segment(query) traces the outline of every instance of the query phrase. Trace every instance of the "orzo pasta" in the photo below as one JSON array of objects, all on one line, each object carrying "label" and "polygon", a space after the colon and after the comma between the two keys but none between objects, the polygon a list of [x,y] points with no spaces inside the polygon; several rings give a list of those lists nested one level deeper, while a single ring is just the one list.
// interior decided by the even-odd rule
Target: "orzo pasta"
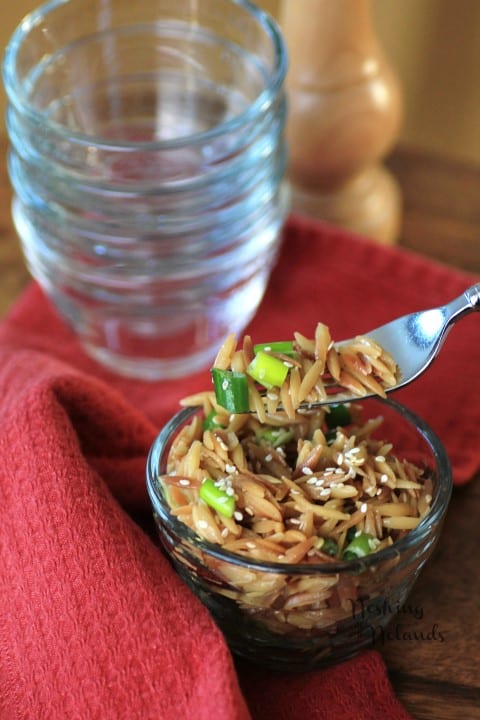
[{"label": "orzo pasta", "polygon": [[308,565],[359,559],[391,545],[415,527],[429,510],[432,497],[432,483],[428,473],[407,460],[400,459],[388,439],[378,439],[382,424],[381,416],[363,422],[361,404],[327,406],[296,415],[293,422],[285,412],[268,415],[263,423],[254,413],[230,414],[216,402],[215,392],[210,391],[185,399],[183,404],[204,408],[177,434],[170,449],[165,473],[160,479],[172,513],[203,539],[250,560],[304,565],[307,572],[301,576],[272,573],[268,575],[205,556],[212,571],[227,584],[220,592],[233,599],[275,633],[302,632],[314,627],[323,628],[347,618],[357,597],[370,597],[375,577],[364,574],[349,576],[308,574]]},{"label": "orzo pasta", "polygon": [[273,414],[281,408],[292,421],[299,406],[330,399],[334,393],[345,391],[357,397],[373,394],[384,397],[386,389],[396,386],[399,379],[399,368],[390,354],[375,341],[365,336],[358,336],[351,341],[335,344],[332,340],[329,329],[324,323],[317,323],[313,339],[296,332],[291,341],[254,345],[250,337],[245,335],[239,348],[234,334],[228,336],[218,353],[212,370],[217,402],[233,413],[254,411],[264,423],[268,414]]}]

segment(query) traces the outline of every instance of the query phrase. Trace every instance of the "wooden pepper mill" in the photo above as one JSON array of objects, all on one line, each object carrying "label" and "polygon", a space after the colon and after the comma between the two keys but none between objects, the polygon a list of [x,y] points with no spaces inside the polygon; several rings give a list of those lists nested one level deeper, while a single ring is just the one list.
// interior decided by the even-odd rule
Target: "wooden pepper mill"
[{"label": "wooden pepper mill", "polygon": [[395,243],[398,237],[401,211],[401,198],[397,183],[381,162],[396,140],[402,116],[401,92],[395,74],[384,57],[373,27],[370,0],[282,0],[279,19],[289,52],[289,70],[287,78],[289,113],[287,132],[289,147],[289,175],[292,191],[292,211],[313,216],[369,236],[383,243]]}]

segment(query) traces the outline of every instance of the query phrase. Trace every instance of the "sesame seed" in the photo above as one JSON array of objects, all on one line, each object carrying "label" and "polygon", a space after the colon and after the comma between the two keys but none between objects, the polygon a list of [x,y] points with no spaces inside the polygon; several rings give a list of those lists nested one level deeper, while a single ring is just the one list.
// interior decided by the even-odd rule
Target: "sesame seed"
[{"label": "sesame seed", "polygon": [[284,366],[286,366],[288,368],[292,368],[294,367],[292,363],[285,361],[283,361]]},{"label": "sesame seed", "polygon": [[255,549],[256,546],[254,542],[246,542],[246,547],[250,549]]},{"label": "sesame seed", "polygon": [[266,455],[264,459],[267,462],[271,462],[273,458],[273,457],[270,453]]},{"label": "sesame seed", "polygon": [[225,467],[226,472],[231,473],[236,473],[237,471],[237,469],[235,465],[230,464],[226,464]]},{"label": "sesame seed", "polygon": [[190,481],[187,479],[180,479],[179,482],[180,485],[184,486],[188,486],[190,485]]},{"label": "sesame seed", "polygon": [[322,497],[326,497],[330,495],[331,493],[331,492],[330,488],[323,488],[320,492],[320,496]]},{"label": "sesame seed", "polygon": [[224,528],[221,532],[222,537],[227,537],[229,532],[228,528]]},{"label": "sesame seed", "polygon": [[268,399],[273,401],[278,400],[278,394],[270,392],[266,394]]},{"label": "sesame seed", "polygon": [[204,520],[199,520],[197,523],[198,527],[202,529],[206,529],[208,526],[208,522]]},{"label": "sesame seed", "polygon": [[375,457],[375,461],[380,462],[385,462],[385,457],[383,455],[379,455]]},{"label": "sesame seed", "polygon": [[229,383],[227,379],[224,379],[222,383],[222,388],[225,392],[228,389],[229,385]]},{"label": "sesame seed", "polygon": [[348,450],[344,453],[345,459],[348,463],[359,465],[364,464],[365,461],[363,457],[359,457],[360,448],[356,447]]},{"label": "sesame seed", "polygon": [[342,453],[339,453],[337,457],[337,462],[340,466],[343,463],[344,459],[344,457]]},{"label": "sesame seed", "polygon": [[242,519],[243,521],[243,514],[239,511],[235,511],[234,514],[234,519],[240,522]]},{"label": "sesame seed", "polygon": [[360,507],[360,513],[361,511],[364,515],[366,513],[368,508],[367,503],[362,503]]},{"label": "sesame seed", "polygon": [[249,507],[245,507],[245,511],[248,515],[252,516],[254,515],[254,511]]},{"label": "sesame seed", "polygon": [[383,484],[387,483],[389,479],[387,474],[382,474],[380,477],[380,482]]},{"label": "sesame seed", "polygon": [[306,466],[302,467],[302,473],[305,475],[313,475],[313,471],[310,467]]},{"label": "sesame seed", "polygon": [[233,488],[230,486],[225,489],[226,494],[231,497],[234,496],[235,492]]}]

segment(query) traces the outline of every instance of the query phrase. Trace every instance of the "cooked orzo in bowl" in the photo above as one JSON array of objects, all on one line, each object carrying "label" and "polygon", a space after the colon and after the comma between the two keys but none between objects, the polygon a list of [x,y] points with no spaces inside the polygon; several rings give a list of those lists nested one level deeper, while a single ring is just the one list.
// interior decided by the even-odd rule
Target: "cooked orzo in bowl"
[{"label": "cooked orzo in bowl", "polygon": [[163,428],[153,445],[147,462],[147,486],[161,543],[178,572],[209,609],[234,653],[278,670],[307,670],[343,660],[373,643],[393,612],[404,604],[411,587],[435,545],[451,494],[451,471],[444,448],[430,428],[401,404],[381,398],[363,399],[349,405],[329,406],[295,415],[295,420],[273,414],[261,420],[253,413],[231,414],[219,405],[212,391],[195,398],[202,406],[184,408]]}]

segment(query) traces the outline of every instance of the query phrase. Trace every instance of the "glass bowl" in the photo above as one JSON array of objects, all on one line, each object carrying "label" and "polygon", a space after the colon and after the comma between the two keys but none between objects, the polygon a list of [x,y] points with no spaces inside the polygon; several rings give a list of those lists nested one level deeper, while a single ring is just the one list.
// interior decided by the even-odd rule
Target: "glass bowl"
[{"label": "glass bowl", "polygon": [[[345,561],[291,564],[257,561],[228,551],[201,538],[185,524],[171,514],[159,476],[166,473],[166,461],[171,444],[177,433],[202,409],[186,408],[177,413],[164,427],[154,442],[147,461],[147,487],[159,536],[164,549],[180,576],[205,605],[222,631],[232,652],[254,662],[277,670],[306,671],[339,662],[372,645],[397,612],[402,608],[415,581],[437,542],[452,490],[451,468],[444,447],[428,425],[409,410],[395,401],[374,398],[360,401],[363,418],[383,416],[380,438],[393,442],[395,454],[427,469],[432,481],[432,498],[429,510],[416,527],[390,546],[361,558]],[[317,594],[314,604],[288,604],[278,601],[287,591],[292,598],[292,587],[300,593],[306,588]]]}]

